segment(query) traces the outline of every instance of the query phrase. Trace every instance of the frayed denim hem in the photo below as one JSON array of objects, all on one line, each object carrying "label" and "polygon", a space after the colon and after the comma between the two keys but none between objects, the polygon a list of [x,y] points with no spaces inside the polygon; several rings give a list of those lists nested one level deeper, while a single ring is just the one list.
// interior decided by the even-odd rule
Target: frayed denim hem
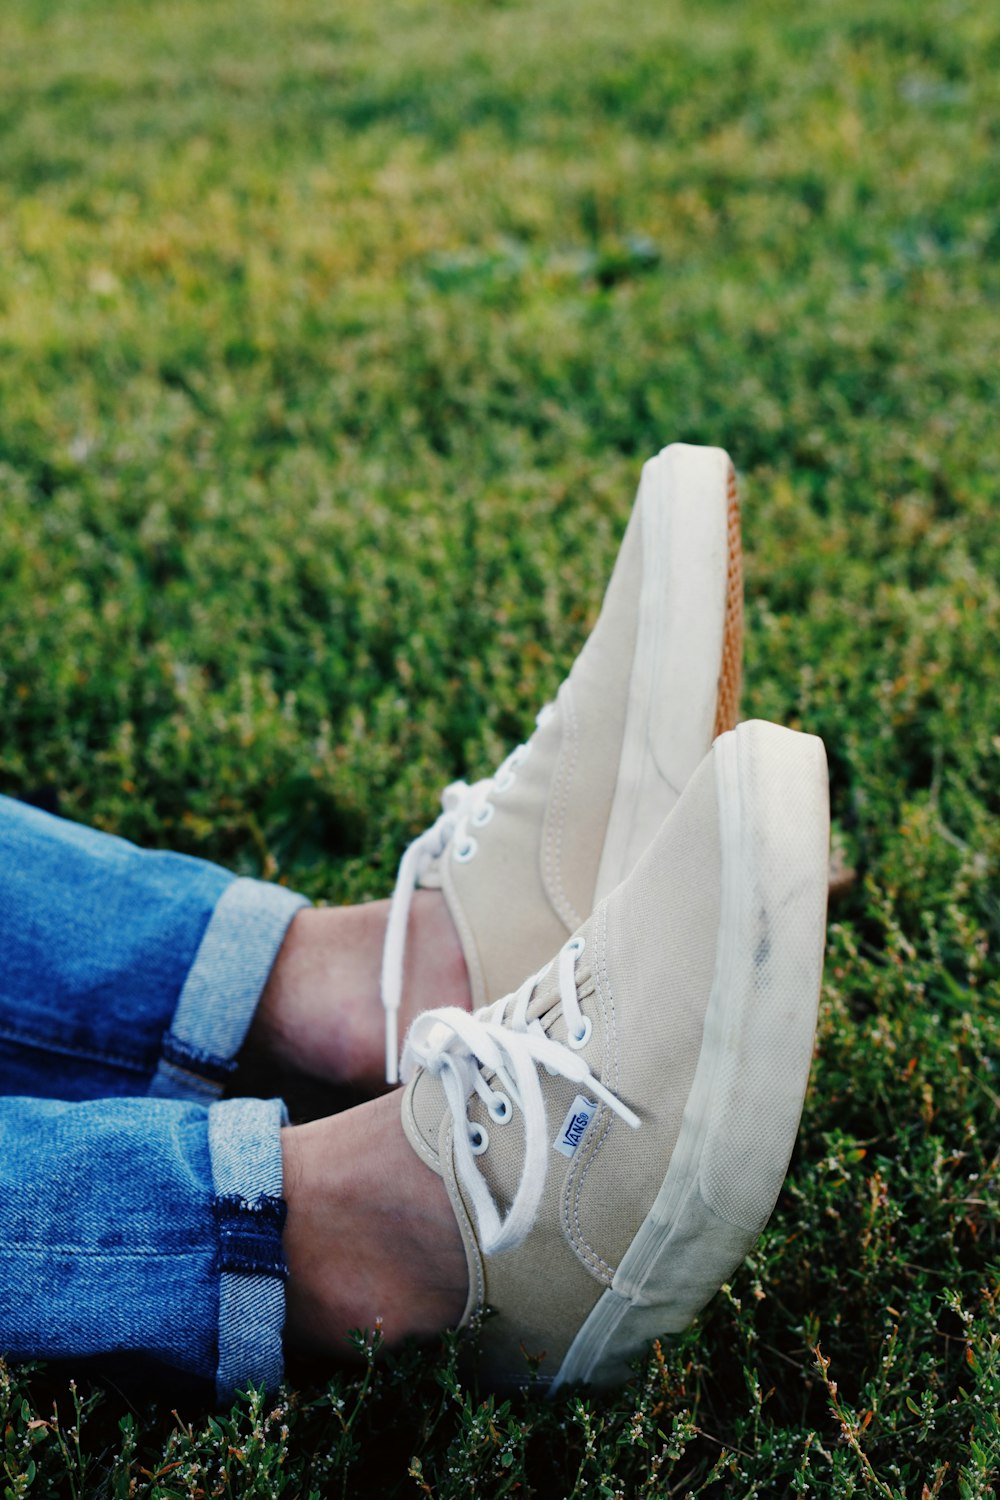
[{"label": "frayed denim hem", "polygon": [[209,1109],[209,1146],[216,1197],[214,1205],[220,1279],[219,1318],[219,1363],[215,1382],[218,1404],[225,1405],[250,1382],[275,1390],[283,1378],[282,1334],[285,1316],[285,1282],[288,1273],[281,1238],[287,1209],[282,1197],[282,1165],[280,1129],[289,1120],[282,1100],[241,1099],[216,1103]]}]

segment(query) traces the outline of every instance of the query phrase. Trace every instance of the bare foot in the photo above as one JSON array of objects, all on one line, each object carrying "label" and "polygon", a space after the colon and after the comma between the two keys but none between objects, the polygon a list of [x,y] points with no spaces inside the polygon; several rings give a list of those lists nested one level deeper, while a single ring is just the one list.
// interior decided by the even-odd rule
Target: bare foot
[{"label": "bare foot", "polygon": [[[384,1013],[380,1000],[380,977],[383,941],[390,902],[386,900],[358,906],[302,909],[293,919],[258,1007],[248,1039],[250,1051],[267,1053],[285,1066],[322,1081],[365,1089],[384,1087]],[[440,891],[416,891],[410,913],[407,948],[407,976],[400,1019],[400,1038],[416,1014],[434,1006],[448,1005],[471,1009],[467,972],[458,937]]]},{"label": "bare foot", "polygon": [[401,1092],[397,1091],[327,1119],[283,1129],[284,1195],[289,1209],[283,1240],[290,1271],[287,1293],[286,1342],[294,1351],[349,1357],[348,1332],[356,1328],[373,1330],[379,1321],[386,1344],[393,1347],[408,1336],[427,1337],[459,1323],[467,1298],[467,1267],[460,1233],[442,1180],[419,1160],[404,1137],[400,1118]]}]

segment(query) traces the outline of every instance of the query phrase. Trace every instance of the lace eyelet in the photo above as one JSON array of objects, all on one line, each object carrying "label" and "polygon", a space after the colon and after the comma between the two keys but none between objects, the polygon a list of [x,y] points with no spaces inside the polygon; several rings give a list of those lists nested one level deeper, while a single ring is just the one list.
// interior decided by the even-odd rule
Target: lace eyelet
[{"label": "lace eyelet", "polygon": [[470,1124],[468,1132],[469,1144],[474,1155],[481,1155],[488,1149],[489,1139],[487,1132],[480,1124]]},{"label": "lace eyelet", "polygon": [[592,1035],[593,1028],[591,1018],[584,1016],[582,1020],[582,1029],[578,1032],[568,1036],[568,1045],[574,1050],[580,1050],[586,1046]]},{"label": "lace eyelet", "polygon": [[495,1092],[488,1108],[491,1117],[497,1124],[507,1124],[512,1117],[513,1109],[511,1101],[507,1095],[501,1092]]},{"label": "lace eyelet", "polygon": [[477,809],[471,819],[474,826],[481,828],[489,824],[492,820],[495,813],[495,808],[493,804],[489,802],[485,802],[481,807]]},{"label": "lace eyelet", "polygon": [[578,956],[584,951],[586,944],[585,939],[580,936],[576,936],[566,944],[568,950]]},{"label": "lace eyelet", "polygon": [[516,776],[512,768],[508,768],[502,775],[494,779],[494,791],[501,794],[509,791],[516,781]]},{"label": "lace eyelet", "polygon": [[467,863],[475,856],[478,846],[476,839],[468,835],[462,844],[454,846],[453,857],[457,863]]}]

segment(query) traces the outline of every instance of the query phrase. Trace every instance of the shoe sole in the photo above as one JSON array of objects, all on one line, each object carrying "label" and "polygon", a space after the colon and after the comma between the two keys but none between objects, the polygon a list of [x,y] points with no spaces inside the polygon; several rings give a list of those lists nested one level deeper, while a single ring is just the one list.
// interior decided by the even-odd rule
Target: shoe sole
[{"label": "shoe sole", "polygon": [[721,738],[714,748],[722,860],[722,891],[716,968],[698,1063],[677,1142],[660,1191],[604,1294],[579,1330],[550,1389],[577,1382],[612,1385],[629,1377],[629,1361],[655,1337],[684,1329],[743,1259],[769,1218],[784,1178],[797,1132],[812,1054],[825,940],[829,816],[825,752],[820,739],[752,721]]},{"label": "shoe sole", "polygon": [[639,491],[643,561],[636,642],[618,773],[595,889],[595,905],[627,876],[672,808],[715,736],[735,725],[741,678],[742,648],[742,566],[737,488],[732,463],[724,450],[673,443],[644,466]]}]

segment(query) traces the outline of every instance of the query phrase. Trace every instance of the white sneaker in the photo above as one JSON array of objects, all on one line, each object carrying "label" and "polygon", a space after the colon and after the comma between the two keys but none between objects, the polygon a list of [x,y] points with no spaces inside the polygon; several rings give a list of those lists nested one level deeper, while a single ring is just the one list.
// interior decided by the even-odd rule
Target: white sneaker
[{"label": "white sneaker", "polygon": [[462,1326],[492,1307],[481,1328],[482,1372],[498,1387],[537,1377],[552,1390],[569,1382],[614,1383],[628,1377],[630,1362],[653,1337],[682,1330],[740,1262],[772,1212],[792,1151],[810,1064],[824,949],[829,819],[825,755],[821,740],[753,721],[719,738],[632,875],[605,899],[552,963],[513,994],[472,1016],[456,1008],[425,1012],[411,1026],[404,1054],[403,1128],[419,1157],[444,1178],[465,1244],[471,1286]]},{"label": "white sneaker", "polygon": [[406,850],[399,868],[383,956],[382,996],[387,1018],[387,1079],[396,1081],[398,1015],[405,974],[405,936],[412,893],[417,885],[441,887],[463,948],[475,1009],[505,993],[548,957],[628,873],[649,844],[714,738],[736,723],[742,659],[742,577],[738,499],[733,465],[722,449],[674,444],[644,465],[638,495],[597,624],[553,702],[541,711],[531,740],[514,750],[494,775],[471,786],[459,781],[444,790],[442,816]]}]

